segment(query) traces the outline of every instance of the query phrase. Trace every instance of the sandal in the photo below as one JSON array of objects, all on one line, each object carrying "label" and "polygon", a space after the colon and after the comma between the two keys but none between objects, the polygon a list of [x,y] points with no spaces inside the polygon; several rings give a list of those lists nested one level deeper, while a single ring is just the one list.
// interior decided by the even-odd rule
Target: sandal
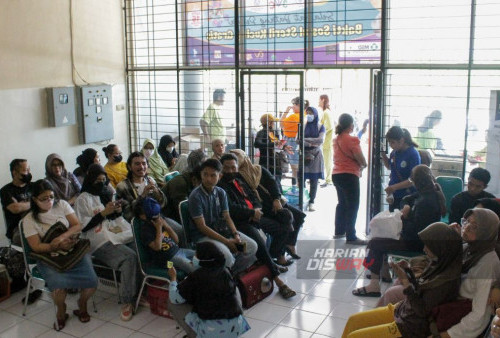
[{"label": "sandal", "polygon": [[279,287],[279,292],[281,296],[285,299],[287,299],[295,296],[296,294],[296,292],[290,288],[285,284]]},{"label": "sandal", "polygon": [[57,322],[57,326],[55,322],[53,326],[56,331],[62,331],[60,330],[64,329],[67,319],[68,321],[69,316],[66,312],[65,315],[64,319],[60,319],[56,318]]},{"label": "sandal", "polygon": [[352,294],[356,296],[365,297],[381,297],[381,292],[374,292],[376,291],[369,292],[365,289],[367,288],[363,286],[364,287],[358,288],[352,291]]},{"label": "sandal", "polygon": [[278,265],[284,266],[288,266],[292,264],[293,264],[294,261],[290,259],[291,260],[286,260],[286,258],[284,263],[280,263],[278,260],[274,260],[274,262]]},{"label": "sandal", "polygon": [[288,268],[285,266],[276,265],[277,270],[281,273],[285,273],[288,272]]},{"label": "sandal", "polygon": [[89,322],[91,318],[90,319],[90,315],[86,311],[74,310],[73,313],[76,317],[77,316],[80,321],[80,322],[85,323]]}]

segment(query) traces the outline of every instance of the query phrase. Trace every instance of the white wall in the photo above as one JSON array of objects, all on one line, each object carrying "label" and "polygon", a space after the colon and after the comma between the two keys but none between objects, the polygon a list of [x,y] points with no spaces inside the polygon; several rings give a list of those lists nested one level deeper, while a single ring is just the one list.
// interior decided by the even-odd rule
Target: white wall
[{"label": "white wall", "polygon": [[[45,87],[85,85],[81,79],[72,77],[70,21],[70,0],[17,0],[0,2],[0,187],[10,182],[9,163],[13,158],[26,158],[30,163],[34,179],[43,178],[45,173],[44,166],[46,156],[54,151],[64,158],[67,169],[72,170],[76,167],[76,158],[86,147],[92,147],[99,151],[101,158],[105,158],[102,152],[103,144],[80,145],[78,139],[78,125],[55,128],[48,126]],[[120,145],[126,157],[129,149],[127,130],[126,110],[116,111],[116,105],[126,105],[122,4],[121,0],[72,0],[74,64],[79,73],[90,84],[108,83],[113,85],[114,130],[115,138],[111,142]],[[6,241],[3,216],[0,220],[0,243]]]}]

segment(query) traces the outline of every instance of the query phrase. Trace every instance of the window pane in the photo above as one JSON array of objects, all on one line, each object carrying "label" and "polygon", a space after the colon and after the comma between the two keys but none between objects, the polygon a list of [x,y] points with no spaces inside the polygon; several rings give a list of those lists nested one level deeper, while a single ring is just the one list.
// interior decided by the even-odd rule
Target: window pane
[{"label": "window pane", "polygon": [[498,1],[488,0],[477,0],[476,9],[475,31],[474,42],[474,63],[481,64],[500,64],[500,4]]}]

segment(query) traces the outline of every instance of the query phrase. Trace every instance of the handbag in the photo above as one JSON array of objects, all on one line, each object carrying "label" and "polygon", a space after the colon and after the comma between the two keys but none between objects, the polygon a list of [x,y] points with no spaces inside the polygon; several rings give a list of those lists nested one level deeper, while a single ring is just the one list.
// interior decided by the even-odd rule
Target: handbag
[{"label": "handbag", "polygon": [[258,265],[254,264],[236,277],[237,286],[240,292],[243,305],[243,307],[248,309],[265,298],[272,293],[274,285],[272,275],[270,269],[265,265]]},{"label": "handbag", "polygon": [[314,160],[316,156],[313,154],[312,150],[305,150],[304,157],[304,164],[305,166],[309,166]]},{"label": "handbag", "polygon": [[[90,241],[87,239],[79,239],[73,247],[68,250],[61,250],[45,253],[39,253],[32,251],[29,254],[32,258],[43,262],[60,272],[67,271],[76,265],[90,249]],[[57,222],[51,226],[45,235],[42,239],[41,243],[49,244],[54,239],[68,231],[68,228],[60,222]]]},{"label": "handbag", "polygon": [[107,239],[114,245],[123,244],[127,244],[133,240],[133,235],[130,223],[129,223],[121,216],[112,220],[104,220],[102,228],[105,234]]}]

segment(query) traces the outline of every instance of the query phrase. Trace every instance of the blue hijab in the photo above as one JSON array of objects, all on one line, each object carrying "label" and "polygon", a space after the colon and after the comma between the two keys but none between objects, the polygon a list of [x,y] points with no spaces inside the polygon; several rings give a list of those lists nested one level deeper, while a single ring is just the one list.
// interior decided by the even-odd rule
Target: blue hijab
[{"label": "blue hijab", "polygon": [[325,132],[325,129],[323,125],[320,126],[318,113],[316,108],[312,107],[308,107],[306,111],[310,110],[314,113],[314,118],[312,122],[306,124],[305,130],[304,133],[304,138],[317,138],[321,132]]}]

